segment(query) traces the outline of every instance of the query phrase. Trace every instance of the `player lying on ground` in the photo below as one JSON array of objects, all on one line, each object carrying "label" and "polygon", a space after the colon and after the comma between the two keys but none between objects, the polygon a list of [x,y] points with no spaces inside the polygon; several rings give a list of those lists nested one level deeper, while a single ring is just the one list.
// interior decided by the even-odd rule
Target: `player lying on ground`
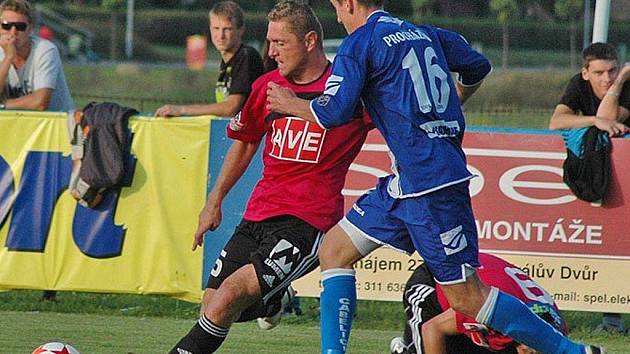
[{"label": "player lying on ground", "polygon": [[[406,318],[404,337],[395,337],[390,344],[391,354],[421,354],[430,351],[444,351],[449,354],[477,354],[510,353],[527,354],[536,352],[528,347],[513,340],[471,318],[453,311],[445,297],[441,285],[436,283],[427,265],[423,264],[416,269],[407,282],[403,296],[403,302]],[[566,334],[566,324],[553,300],[552,296],[520,269],[502,259],[492,255],[480,253],[479,258],[482,267],[477,272],[481,280],[489,286],[494,286],[524,302],[531,310],[558,330]]]}]

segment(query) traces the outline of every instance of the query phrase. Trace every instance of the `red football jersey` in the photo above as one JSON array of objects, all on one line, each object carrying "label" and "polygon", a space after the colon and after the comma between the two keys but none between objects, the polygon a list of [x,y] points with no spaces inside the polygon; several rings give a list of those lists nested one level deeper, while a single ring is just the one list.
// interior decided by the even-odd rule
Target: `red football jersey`
[{"label": "red football jersey", "polygon": [[[495,287],[521,300],[536,312],[542,311],[549,315],[566,335],[567,331],[566,324],[553,300],[552,296],[520,269],[504,260],[489,254],[480,253],[479,258],[481,265],[477,270],[477,274],[486,285]],[[476,344],[494,351],[499,351],[505,349],[514,343],[512,339],[482,324],[473,319],[456,312],[457,331],[466,335]],[[436,287],[438,299],[442,308],[446,310],[450,307],[439,284]]]},{"label": "red football jersey", "polygon": [[247,142],[257,142],[264,138],[262,178],[256,184],[246,208],[244,219],[251,221],[260,221],[277,215],[293,215],[326,232],[343,217],[344,201],[341,193],[349,167],[361,148],[371,125],[360,109],[355,114],[357,119],[346,125],[328,130],[322,129],[318,124],[309,122],[301,118],[283,115],[269,111],[266,107],[268,82],[272,82],[291,89],[301,98],[309,99],[317,97],[323,93],[331,69],[330,64],[321,77],[308,84],[297,84],[290,82],[280,74],[278,70],[274,70],[258,78],[252,85],[252,91],[241,112],[233,118],[227,129],[227,137]]}]

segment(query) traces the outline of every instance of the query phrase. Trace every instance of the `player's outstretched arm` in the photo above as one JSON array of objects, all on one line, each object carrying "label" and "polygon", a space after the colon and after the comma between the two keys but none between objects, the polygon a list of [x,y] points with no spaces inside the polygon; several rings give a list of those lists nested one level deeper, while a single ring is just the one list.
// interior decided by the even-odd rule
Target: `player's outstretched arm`
[{"label": "player's outstretched arm", "polygon": [[220,224],[222,219],[221,206],[225,197],[234,185],[246,170],[258,148],[260,142],[254,142],[254,143],[235,140],[226,155],[219,176],[207,198],[207,201],[199,216],[198,226],[194,236],[192,248],[193,252],[199,246],[203,245],[203,237],[206,232],[215,230]]},{"label": "player's outstretched arm", "polygon": [[246,96],[241,94],[231,94],[222,102],[203,105],[165,105],[157,109],[154,115],[157,117],[167,117],[187,115],[188,116],[213,115],[223,117],[232,117],[241,109],[246,99]]},{"label": "player's outstretched arm", "polygon": [[569,107],[563,104],[558,104],[555,109],[549,124],[549,128],[553,130],[564,129],[573,129],[594,126],[603,131],[608,132],[609,136],[618,136],[626,133],[630,130],[625,125],[614,120],[605,119],[597,116],[582,116],[578,115]]},{"label": "player's outstretched arm", "polygon": [[472,86],[465,86],[460,83],[461,82],[456,81],[455,83],[458,96],[462,105],[478,90],[481,85],[482,81],[477,84]]},{"label": "player's outstretched arm", "polygon": [[449,309],[444,312],[424,323],[422,327],[422,337],[424,344],[425,354],[438,354],[446,353],[446,340],[447,336],[455,335],[459,334],[457,330],[456,319],[455,312],[451,309]]}]

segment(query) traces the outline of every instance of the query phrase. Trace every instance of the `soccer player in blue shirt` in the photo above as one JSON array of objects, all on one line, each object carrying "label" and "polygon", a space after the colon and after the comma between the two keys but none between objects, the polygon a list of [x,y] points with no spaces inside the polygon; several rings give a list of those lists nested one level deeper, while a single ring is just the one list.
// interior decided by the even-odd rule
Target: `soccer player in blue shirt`
[{"label": "soccer player in blue shirt", "polygon": [[[291,114],[316,122],[326,129],[347,123],[356,105],[361,101],[393,154],[393,174],[379,180],[376,188],[362,196],[344,218],[325,236],[320,252],[323,286],[321,309],[322,354],[345,353],[356,303],[354,263],[375,249],[385,244],[407,253],[418,251],[444,290],[445,295],[454,309],[542,353],[600,353],[603,349],[574,343],[537,316],[520,300],[481,283],[474,269],[479,266],[477,234],[468,189],[469,180],[473,177],[466,167],[466,160],[461,145],[465,127],[461,104],[474,93],[491,68],[487,59],[476,51],[458,34],[429,26],[417,26],[393,17],[383,10],[384,0],[330,0],[336,11],[338,21],[343,24],[349,34],[338,51],[323,95],[311,101],[299,99],[289,89],[269,84],[268,105],[274,111]],[[458,81],[454,82],[449,72],[459,73]]]}]

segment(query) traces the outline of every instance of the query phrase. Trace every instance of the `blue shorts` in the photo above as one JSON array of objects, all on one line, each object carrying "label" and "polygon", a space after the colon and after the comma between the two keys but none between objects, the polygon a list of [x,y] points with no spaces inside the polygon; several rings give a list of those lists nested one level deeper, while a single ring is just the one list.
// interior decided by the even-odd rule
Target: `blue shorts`
[{"label": "blue shorts", "polygon": [[346,219],[356,230],[345,230],[354,233],[351,237],[361,236],[380,244],[385,244],[409,254],[418,251],[438,282],[444,284],[451,284],[464,282],[471,269],[480,266],[478,259],[478,241],[467,181],[443,188],[425,195],[401,199],[392,198],[387,191],[388,178],[381,178],[375,189],[361,196],[346,215]]}]

